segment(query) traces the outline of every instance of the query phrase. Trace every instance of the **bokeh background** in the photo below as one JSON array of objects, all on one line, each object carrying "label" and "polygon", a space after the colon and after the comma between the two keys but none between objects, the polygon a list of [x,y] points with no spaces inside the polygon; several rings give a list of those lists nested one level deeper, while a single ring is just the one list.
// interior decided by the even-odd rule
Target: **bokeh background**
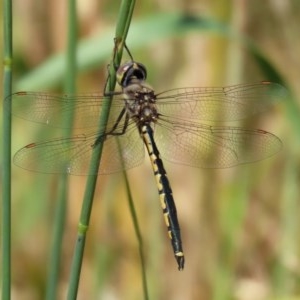
[{"label": "bokeh background", "polygon": [[[289,300],[300,299],[300,168],[299,150],[300,42],[299,38],[300,18],[300,1],[260,0],[211,1],[187,0],[137,1],[128,41],[128,45],[135,59],[144,63],[148,67],[149,82],[157,91],[186,86],[217,86],[277,79],[289,89],[291,95],[266,113],[240,124],[273,132],[282,139],[284,146],[281,152],[270,158],[260,162],[228,169],[203,170],[165,163],[172,186],[181,226],[186,262],[185,271],[178,271],[166,232],[154,178],[147,156],[143,165],[127,172],[142,233],[148,285],[150,299],[180,299],[202,300],[219,299],[256,300],[272,299]],[[137,240],[127,202],[123,174],[99,177],[87,240],[79,290],[78,299],[143,299],[141,272]],[[53,229],[53,219],[60,176],[34,173],[13,166],[12,233],[12,260],[13,299],[24,300],[44,299]],[[25,90],[63,92],[67,7],[65,1],[14,0],[14,91]],[[79,46],[77,92],[103,91],[113,46],[113,37],[120,1],[78,0]],[[68,214],[66,223],[58,290],[58,299],[65,299],[78,222],[86,180],[85,176],[70,176]],[[43,139],[47,136],[59,136],[59,130],[13,118],[13,152],[31,142]],[[260,63],[263,56],[269,65]]]}]

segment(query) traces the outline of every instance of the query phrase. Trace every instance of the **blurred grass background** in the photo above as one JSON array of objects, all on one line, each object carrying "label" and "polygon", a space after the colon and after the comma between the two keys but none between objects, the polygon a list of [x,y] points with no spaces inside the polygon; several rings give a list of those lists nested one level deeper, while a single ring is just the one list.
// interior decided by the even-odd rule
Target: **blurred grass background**
[{"label": "blurred grass background", "polygon": [[[143,236],[150,299],[193,299],[197,300],[224,299],[252,300],[269,299],[300,300],[300,243],[298,231],[300,227],[300,203],[299,115],[300,43],[298,38],[300,25],[300,6],[298,1],[195,1],[156,0],[137,2],[132,27],[129,32],[128,45],[135,59],[144,63],[148,69],[149,82],[158,92],[171,88],[189,86],[216,86],[273,79],[279,75],[293,95],[269,112],[247,121],[246,125],[251,128],[260,128],[274,133],[282,139],[285,147],[279,154],[261,162],[223,170],[201,170],[165,163],[178,210],[186,258],[186,266],[183,272],[178,272],[164,224],[154,178],[147,156],[143,165],[127,172]],[[127,202],[124,182],[121,173],[102,177],[97,190],[88,237],[78,299],[143,299],[138,247]],[[33,173],[13,166],[12,238],[13,256],[12,269],[13,299],[44,299],[47,269],[57,188],[59,184],[58,176]],[[61,92],[64,73],[63,53],[66,45],[66,3],[62,1],[41,2],[34,0],[14,1],[14,89]],[[85,0],[78,3],[80,45],[78,61],[80,74],[77,83],[77,92],[103,91],[107,73],[107,66],[113,46],[113,34],[119,1]],[[82,176],[70,176],[70,199],[66,231],[64,235],[63,257],[59,285],[60,300],[65,298],[80,209],[86,178]],[[13,151],[31,142],[45,139],[46,134],[60,136],[58,130],[14,118]],[[272,68],[262,68],[259,60],[241,37],[251,39]]]}]

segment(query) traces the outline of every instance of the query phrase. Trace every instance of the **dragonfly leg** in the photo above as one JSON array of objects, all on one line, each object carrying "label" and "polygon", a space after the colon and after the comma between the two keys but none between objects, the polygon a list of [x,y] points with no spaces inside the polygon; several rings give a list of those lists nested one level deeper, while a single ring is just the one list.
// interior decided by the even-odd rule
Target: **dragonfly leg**
[{"label": "dragonfly leg", "polygon": [[116,38],[115,36],[114,41],[113,59],[114,68],[116,71],[119,67],[119,64],[115,63],[118,52],[118,50],[122,45],[123,44],[123,49],[124,47],[127,53],[130,58],[131,61],[133,61],[133,57],[125,41],[119,38]]},{"label": "dragonfly leg", "polygon": [[120,123],[126,111],[125,106],[120,113],[116,121],[111,130],[110,130],[104,134],[98,136],[94,144],[93,143],[93,147],[97,146],[99,143],[106,139],[108,135],[118,136],[119,135],[123,135],[125,132],[127,128],[129,120],[129,118],[128,114],[125,115],[125,119],[124,124],[121,131],[119,132],[116,131],[116,130]]}]

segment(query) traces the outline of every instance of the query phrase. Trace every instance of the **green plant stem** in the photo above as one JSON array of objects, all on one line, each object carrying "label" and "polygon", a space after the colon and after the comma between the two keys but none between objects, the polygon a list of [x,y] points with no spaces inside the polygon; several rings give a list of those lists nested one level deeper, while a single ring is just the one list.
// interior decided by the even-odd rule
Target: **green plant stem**
[{"label": "green plant stem", "polygon": [[[133,223],[134,228],[139,247],[139,252],[141,264],[141,269],[142,281],[143,287],[144,299],[147,300],[149,299],[147,283],[146,274],[146,266],[143,251],[143,241],[137,216],[130,187],[128,177],[126,171],[124,171],[123,174],[127,196],[128,204]],[[121,154],[121,147],[119,141],[118,143],[118,149]],[[123,169],[125,169],[124,166],[123,164]]]},{"label": "green plant stem", "polygon": [[143,251],[143,242],[141,233],[138,221],[132,196],[130,189],[128,178],[126,172],[123,172],[123,176],[124,176],[127,194],[128,203],[133,222],[135,232],[139,246],[139,252],[141,264],[142,280],[143,285],[144,299],[147,300],[149,299],[148,292],[146,276],[146,266]]},{"label": "green plant stem", "polygon": [[[3,145],[2,176],[2,225],[1,223],[2,232],[1,237],[2,251],[2,300],[8,300],[12,297],[10,292],[11,286],[11,113],[10,115],[11,107],[11,101],[3,101]],[[8,0],[3,1],[4,39],[4,59],[3,82],[3,99],[6,99],[12,92],[12,2]]]},{"label": "green plant stem", "polygon": [[[58,196],[54,220],[54,227],[52,247],[50,256],[46,297],[47,300],[57,299],[57,285],[59,277],[59,270],[60,266],[64,231],[67,211],[68,188],[69,178],[68,174],[62,174],[60,177]],[[66,64],[67,63],[66,69],[65,92],[68,94],[76,94],[76,75],[77,67],[76,58],[77,26],[76,0],[68,0],[68,20]],[[74,116],[74,109],[65,110],[63,118],[65,126],[64,135],[65,137],[71,136]]]},{"label": "green plant stem", "polygon": [[[97,179],[97,175],[99,167],[103,144],[104,143],[99,143],[94,149],[91,160],[89,170],[89,174],[96,174],[88,177],[82,207],[78,229],[77,240],[75,247],[74,254],[72,262],[70,279],[67,299],[70,300],[76,299],[78,288],[83,257],[86,236],[86,232],[88,228],[94,195]],[[114,66],[118,66],[120,64],[122,56],[123,46],[125,42],[132,16],[135,2],[134,0],[123,0],[121,5],[117,23],[115,38],[115,49],[112,62],[110,65],[110,74],[107,86],[105,92],[110,92],[114,90],[116,82],[116,72]],[[112,99],[108,97],[106,102],[103,107],[99,121],[98,134],[101,135],[106,126],[108,120],[111,100]]]},{"label": "green plant stem", "polygon": [[50,256],[48,268],[47,281],[46,291],[46,295],[45,299],[49,300],[53,299],[57,299],[57,291],[61,258],[62,250],[62,245],[63,235],[65,224],[66,214],[67,208],[68,182],[66,176],[68,175],[61,175],[58,192],[58,198],[56,202],[56,208],[54,218],[54,227],[52,236],[52,240]]}]

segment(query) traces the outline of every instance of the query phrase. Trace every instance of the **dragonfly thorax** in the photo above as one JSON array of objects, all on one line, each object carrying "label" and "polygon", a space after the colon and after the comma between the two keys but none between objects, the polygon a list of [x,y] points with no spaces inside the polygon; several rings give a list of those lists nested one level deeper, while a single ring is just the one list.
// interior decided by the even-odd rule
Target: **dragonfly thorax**
[{"label": "dragonfly thorax", "polygon": [[133,83],[124,88],[123,89],[124,96],[126,108],[128,113],[130,117],[136,121],[139,125],[148,123],[156,122],[158,115],[157,109],[155,104],[156,100],[156,97],[152,88],[144,82],[136,80],[137,81]]}]

